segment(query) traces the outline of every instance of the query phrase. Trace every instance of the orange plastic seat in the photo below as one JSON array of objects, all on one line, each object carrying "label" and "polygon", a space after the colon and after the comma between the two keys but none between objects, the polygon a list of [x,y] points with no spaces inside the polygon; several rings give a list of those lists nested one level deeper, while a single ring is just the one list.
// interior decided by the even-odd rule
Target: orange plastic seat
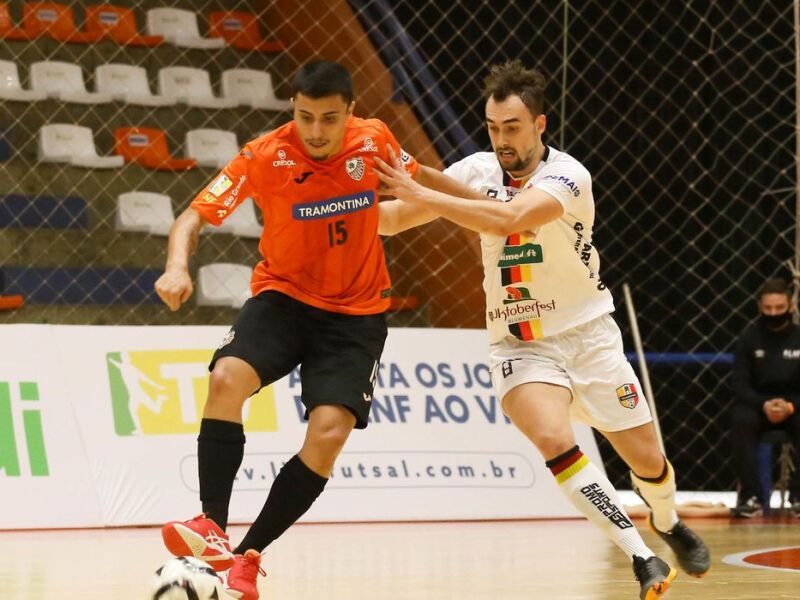
[{"label": "orange plastic seat", "polygon": [[164,43],[164,36],[150,35],[140,35],[137,29],[135,15],[131,9],[107,4],[86,6],[86,24],[87,32],[97,36],[102,39],[109,39],[121,45],[155,47]]},{"label": "orange plastic seat", "polygon": [[8,9],[7,3],[0,3],[0,39],[15,40],[29,40],[35,37],[23,29],[14,26]]},{"label": "orange plastic seat", "polygon": [[114,135],[115,139],[115,153],[123,157],[126,162],[133,162],[151,169],[173,171],[180,171],[192,169],[197,167],[197,161],[193,159],[181,159],[172,157],[169,152],[165,133],[161,130],[153,128],[137,127],[116,128]]},{"label": "orange plastic seat", "polygon": [[23,6],[23,28],[30,35],[34,37],[42,35],[46,35],[58,41],[77,43],[93,43],[99,41],[99,37],[95,34],[81,32],[76,28],[72,12],[68,5],[42,2],[26,2]]},{"label": "orange plastic seat", "polygon": [[241,50],[253,50],[268,53],[277,53],[284,49],[282,42],[265,40],[262,36],[256,16],[247,12],[233,11],[216,11],[209,14],[209,37],[222,37],[228,45]]},{"label": "orange plastic seat", "polygon": [[0,295],[0,310],[10,310],[22,307],[24,304],[24,297],[21,295],[12,295],[6,296]]}]

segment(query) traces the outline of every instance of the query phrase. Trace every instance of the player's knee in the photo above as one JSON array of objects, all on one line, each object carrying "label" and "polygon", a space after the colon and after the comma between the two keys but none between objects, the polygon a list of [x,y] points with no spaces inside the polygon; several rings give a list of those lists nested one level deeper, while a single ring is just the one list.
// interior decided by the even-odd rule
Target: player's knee
[{"label": "player's knee", "polygon": [[248,386],[244,386],[242,375],[235,366],[225,361],[218,361],[215,365],[210,375],[209,382],[209,394],[208,401],[211,403],[218,403],[243,402],[254,390]]},{"label": "player's knee", "polygon": [[637,453],[635,461],[628,465],[636,476],[640,478],[653,479],[660,477],[664,474],[666,465],[666,459],[658,447],[652,448],[641,447]]},{"label": "player's knee", "polygon": [[569,450],[575,446],[575,442],[571,435],[566,435],[563,433],[555,431],[542,431],[531,434],[533,441],[540,453],[548,460],[558,456]]},{"label": "player's knee", "polygon": [[316,422],[313,427],[309,430],[308,439],[308,443],[320,452],[330,456],[334,456],[338,454],[346,442],[353,428],[353,426],[349,419],[328,418],[320,422]]}]

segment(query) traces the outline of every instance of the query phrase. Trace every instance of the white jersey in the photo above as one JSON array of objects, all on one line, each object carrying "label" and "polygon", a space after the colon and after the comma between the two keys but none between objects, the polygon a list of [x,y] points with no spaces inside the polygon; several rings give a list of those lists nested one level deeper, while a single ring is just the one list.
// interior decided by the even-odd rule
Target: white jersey
[{"label": "white jersey", "polygon": [[522,189],[535,188],[544,191],[559,201],[564,207],[564,213],[559,219],[541,226],[537,231],[516,233],[506,237],[481,234],[487,314],[486,319],[491,342],[495,344],[509,337],[527,341],[555,335],[583,324],[614,310],[613,298],[599,277],[599,255],[591,243],[595,211],[590,174],[584,166],[568,154],[546,146],[544,158],[522,187],[503,171],[494,153],[480,151],[446,168],[446,174],[500,201],[511,201]]}]

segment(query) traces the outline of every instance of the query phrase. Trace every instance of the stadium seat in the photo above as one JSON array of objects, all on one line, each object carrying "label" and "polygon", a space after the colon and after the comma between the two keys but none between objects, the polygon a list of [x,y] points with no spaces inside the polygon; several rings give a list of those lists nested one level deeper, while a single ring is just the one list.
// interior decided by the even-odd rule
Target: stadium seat
[{"label": "stadium seat", "polygon": [[152,128],[136,127],[126,127],[115,129],[115,152],[127,162],[133,162],[151,169],[173,171],[181,171],[196,168],[198,163],[193,159],[180,159],[172,157],[169,152],[165,133],[161,130]]},{"label": "stadium seat", "polygon": [[18,194],[11,194],[0,198],[0,227],[13,228],[60,229],[88,229],[88,219],[87,202],[82,198],[73,196],[67,197],[41,196],[31,197]]},{"label": "stadium seat", "polygon": [[237,106],[237,101],[226,98],[218,98],[213,95],[209,73],[202,69],[187,67],[167,67],[160,69],[158,76],[159,94],[196,107],[215,109],[230,108]]},{"label": "stadium seat", "polygon": [[12,22],[7,3],[0,3],[0,39],[4,39],[12,41],[23,41],[33,39],[35,36],[21,28],[15,27]]},{"label": "stadium seat", "polygon": [[176,103],[173,98],[152,94],[149,86],[146,69],[131,65],[110,63],[98,66],[95,71],[95,82],[99,93],[110,94],[113,99],[132,104],[147,106],[167,106]]},{"label": "stadium seat", "polygon": [[23,7],[23,27],[26,32],[33,37],[45,35],[62,42],[83,43],[94,43],[100,40],[99,35],[81,32],[76,28],[71,8],[65,4],[42,2],[24,2]]},{"label": "stadium seat", "polygon": [[147,25],[148,33],[152,35],[161,35],[170,43],[180,47],[202,49],[217,49],[225,46],[225,40],[218,38],[205,38],[200,36],[197,21],[197,16],[193,11],[170,8],[156,8],[147,11]]},{"label": "stadium seat", "polygon": [[146,232],[156,235],[168,235],[175,220],[170,197],[166,195],[157,193],[137,191],[131,191],[118,196],[115,224],[116,231]]},{"label": "stadium seat", "polygon": [[247,238],[260,238],[263,231],[263,226],[257,219],[254,203],[251,198],[246,198],[223,222],[219,227],[207,227],[203,231],[210,233],[224,233]]},{"label": "stadium seat", "polygon": [[164,43],[164,37],[159,35],[139,35],[134,14],[131,9],[107,4],[86,6],[86,28],[88,33],[96,35],[102,39],[108,39],[122,45],[136,46],[155,47]]},{"label": "stadium seat", "polygon": [[258,21],[256,16],[247,12],[231,11],[216,11],[209,14],[209,36],[215,38],[222,38],[229,45],[237,49],[249,51],[256,51],[268,53],[276,53],[282,51],[285,47],[278,41],[268,41],[262,37]]},{"label": "stadium seat", "polygon": [[198,165],[220,169],[239,153],[239,146],[235,132],[213,129],[195,129],[187,132],[185,140],[186,156],[197,160]]},{"label": "stadium seat", "polygon": [[42,126],[39,133],[38,146],[38,159],[42,162],[68,163],[74,166],[90,168],[119,168],[125,163],[121,156],[98,156],[95,148],[92,130],[86,127],[67,124],[50,124]]},{"label": "stadium seat", "polygon": [[59,99],[66,102],[85,104],[98,104],[110,102],[113,97],[109,94],[88,92],[85,86],[81,67],[75,64],[57,61],[42,61],[33,63],[30,68],[31,78],[31,86],[35,92],[44,92],[49,97]]},{"label": "stadium seat", "polygon": [[0,310],[10,310],[22,307],[24,304],[24,297],[21,295],[14,295],[8,296],[4,295],[0,295]]},{"label": "stadium seat", "polygon": [[204,306],[230,306],[234,308],[240,308],[251,295],[250,282],[252,275],[252,270],[250,266],[227,263],[213,263],[199,268],[197,279],[197,304]]},{"label": "stadium seat", "polygon": [[222,89],[223,97],[234,100],[240,105],[250,106],[257,109],[270,110],[287,110],[291,108],[291,101],[276,98],[272,83],[271,75],[267,72],[250,69],[231,69],[223,72],[222,77]]},{"label": "stadium seat", "polygon": [[47,95],[45,92],[39,91],[24,90],[21,85],[16,64],[10,61],[0,60],[0,99],[14,101],[23,101],[28,102],[46,99]]}]

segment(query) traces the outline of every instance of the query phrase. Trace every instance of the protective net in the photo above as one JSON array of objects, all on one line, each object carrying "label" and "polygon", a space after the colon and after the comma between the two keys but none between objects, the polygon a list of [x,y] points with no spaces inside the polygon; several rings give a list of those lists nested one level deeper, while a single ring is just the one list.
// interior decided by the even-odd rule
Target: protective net
[{"label": "protective net", "polygon": [[[207,128],[234,133],[238,145],[290,119],[289,112],[265,100],[223,107],[232,90],[221,85],[226,71],[241,69],[270,74],[278,98],[288,97],[287,82],[299,64],[316,57],[342,61],[353,73],[358,95],[357,114],[386,120],[404,147],[424,163],[440,167],[487,146],[480,89],[489,65],[515,57],[540,68],[549,78],[547,143],[570,152],[591,170],[597,206],[596,244],[603,259],[603,277],[622,307],[622,282],[632,285],[646,351],[658,354],[650,367],[668,452],[684,489],[732,489],[733,477],[728,466],[729,353],[739,333],[755,315],[754,293],[766,276],[791,276],[785,264],[795,257],[795,58],[792,2],[740,3],[687,2],[678,7],[657,2],[582,2],[573,6],[563,1],[476,3],[365,0],[169,3],[193,16],[200,36],[223,35],[238,39],[212,49],[186,35],[183,16],[167,15],[160,26],[147,12],[167,4],[145,0],[115,3],[131,11],[140,35],[166,28],[168,41],[154,47],[64,34],[63,11],[51,4],[7,2],[8,21],[0,14],[0,58],[4,75],[14,65],[23,90],[49,89],[49,99],[0,99],[0,255],[2,295],[23,294],[25,307],[0,313],[0,322],[119,324],[231,323],[237,309],[210,293],[204,306],[194,300],[175,314],[162,307],[151,289],[165,262],[164,218],[139,214],[157,210],[157,198],[141,196],[126,213],[120,196],[136,191],[167,195],[171,214],[178,214],[218,169],[214,165],[166,171],[131,162],[116,168],[77,167],[59,153],[59,130],[43,143],[42,127],[58,123],[88,127],[99,157],[114,156],[122,139],[133,153],[156,137],[152,131],[119,133],[121,127],[162,129],[172,159],[190,157],[186,134]],[[391,315],[391,323],[447,327],[482,327],[483,306],[476,236],[436,222],[385,241],[396,296],[415,300]],[[71,77],[64,66],[33,66],[46,60],[77,65],[89,91],[100,90],[100,66],[114,64],[144,68],[148,92],[168,96],[196,75],[161,70],[189,66],[208,73],[213,99],[189,100],[179,93],[164,106],[147,106],[133,98],[104,100],[57,91]],[[253,266],[259,253],[246,218],[234,232],[204,232],[191,271],[219,262]],[[89,5],[71,3],[76,29],[86,33],[93,18],[111,27],[114,16],[93,14]],[[603,446],[612,480],[627,488],[624,468]],[[203,146],[211,154],[228,138],[213,132]],[[46,33],[15,41],[12,27]],[[630,351],[627,317],[617,312]],[[255,35],[246,17],[256,17]]]}]

